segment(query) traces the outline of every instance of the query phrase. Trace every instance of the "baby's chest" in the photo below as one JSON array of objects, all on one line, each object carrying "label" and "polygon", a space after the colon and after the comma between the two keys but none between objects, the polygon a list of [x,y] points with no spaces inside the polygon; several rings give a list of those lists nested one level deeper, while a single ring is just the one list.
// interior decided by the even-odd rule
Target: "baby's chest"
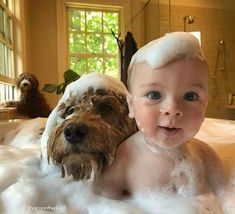
[{"label": "baby's chest", "polygon": [[177,193],[190,196],[192,195],[196,195],[204,191],[206,187],[205,180],[205,174],[203,166],[194,161],[184,161],[177,163],[169,161],[156,162],[152,162],[144,163],[138,163],[134,168],[133,166],[127,178],[127,183],[129,187],[131,193],[136,193],[142,191],[162,191],[172,193]]}]

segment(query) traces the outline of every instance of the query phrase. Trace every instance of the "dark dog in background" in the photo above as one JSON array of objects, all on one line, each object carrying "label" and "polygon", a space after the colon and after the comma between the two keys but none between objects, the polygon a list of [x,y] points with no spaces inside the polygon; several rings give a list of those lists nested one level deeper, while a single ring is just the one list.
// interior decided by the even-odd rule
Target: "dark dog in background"
[{"label": "dark dog in background", "polygon": [[51,111],[51,110],[46,100],[43,95],[39,90],[39,83],[37,79],[33,74],[27,73],[22,73],[18,78],[16,84],[21,93],[19,101],[8,101],[0,105],[3,107],[16,107],[18,117],[22,117],[34,118],[39,117],[48,117]]}]

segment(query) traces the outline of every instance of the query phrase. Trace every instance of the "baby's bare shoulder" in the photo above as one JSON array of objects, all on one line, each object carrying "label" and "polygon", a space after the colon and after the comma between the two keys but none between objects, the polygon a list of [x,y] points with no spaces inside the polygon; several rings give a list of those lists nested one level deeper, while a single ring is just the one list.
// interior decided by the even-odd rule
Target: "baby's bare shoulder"
[{"label": "baby's bare shoulder", "polygon": [[187,145],[187,148],[192,157],[194,157],[197,159],[202,161],[204,165],[210,169],[216,169],[220,170],[223,169],[223,164],[221,159],[217,152],[209,145],[206,143],[196,139],[192,139]]},{"label": "baby's bare shoulder", "polygon": [[130,155],[131,155],[131,153],[137,152],[143,145],[142,138],[143,140],[142,134],[139,132],[137,132],[123,142],[118,148],[116,154],[117,158],[119,158],[120,154],[122,157],[122,155],[126,156],[127,154]]},{"label": "baby's bare shoulder", "polygon": [[119,145],[112,163],[109,167],[101,176],[98,180],[96,184],[96,187],[98,187],[101,193],[110,197],[118,199],[122,197],[124,192],[127,190],[126,175],[129,168],[130,167],[134,157],[136,157],[136,153],[138,149],[138,146],[136,142],[139,139],[138,134],[134,134],[129,138]]},{"label": "baby's bare shoulder", "polygon": [[189,151],[193,154],[197,155],[204,159],[206,155],[207,160],[208,159],[213,158],[220,159],[216,151],[208,144],[207,143],[194,138],[192,140],[187,143],[187,147]]},{"label": "baby's bare shoulder", "polygon": [[226,169],[222,160],[218,154],[211,146],[206,143],[196,139],[194,139],[188,143],[188,149],[195,158],[199,159],[203,163],[205,170],[207,180],[208,184],[212,189],[215,193],[220,194],[221,190],[225,189],[228,184],[228,177]]}]

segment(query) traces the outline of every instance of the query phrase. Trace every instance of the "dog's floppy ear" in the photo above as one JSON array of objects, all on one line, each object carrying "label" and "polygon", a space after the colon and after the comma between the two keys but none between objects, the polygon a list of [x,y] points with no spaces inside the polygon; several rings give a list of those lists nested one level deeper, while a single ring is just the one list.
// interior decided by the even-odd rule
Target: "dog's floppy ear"
[{"label": "dog's floppy ear", "polygon": [[35,75],[29,74],[31,77],[30,79],[32,82],[33,87],[36,89],[39,87],[39,82]]},{"label": "dog's floppy ear", "polygon": [[103,170],[112,164],[115,154],[116,150],[114,149],[106,153],[102,153],[101,156],[99,166],[100,164],[100,166]]}]

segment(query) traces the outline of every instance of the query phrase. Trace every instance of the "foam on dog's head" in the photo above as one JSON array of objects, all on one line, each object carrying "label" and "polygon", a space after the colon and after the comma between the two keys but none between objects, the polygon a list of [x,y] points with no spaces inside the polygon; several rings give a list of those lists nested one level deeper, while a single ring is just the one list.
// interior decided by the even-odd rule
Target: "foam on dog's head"
[{"label": "foam on dog's head", "polygon": [[85,74],[78,79],[67,86],[65,91],[63,95],[59,101],[56,107],[53,111],[49,117],[47,126],[53,127],[56,123],[58,123],[55,113],[57,112],[58,108],[61,104],[61,103],[65,102],[72,96],[81,96],[87,91],[89,87],[91,87],[95,89],[100,88],[112,90],[118,93],[125,94],[127,93],[127,90],[123,83],[107,75],[102,74],[97,72],[92,72],[94,73]]},{"label": "foam on dog's head", "polygon": [[152,41],[138,50],[133,56],[128,70],[128,82],[129,84],[132,74],[133,65],[139,62],[146,61],[151,67],[153,69],[159,68],[176,59],[185,58],[194,59],[198,59],[204,62],[206,61],[198,40],[196,37],[189,33],[183,32],[173,32],[166,35],[158,39]]},{"label": "foam on dog's head", "polygon": [[72,96],[81,96],[87,91],[89,87],[96,89],[100,88],[107,89],[126,95],[127,94],[127,90],[123,83],[122,82],[111,77],[97,72],[93,72],[93,73],[86,74],[82,76],[77,80],[68,85],[63,95],[56,106],[51,113],[48,118],[45,130],[42,136],[41,145],[42,155],[42,159],[47,159],[47,145],[48,137],[51,131],[56,125],[60,124],[63,120],[60,116],[58,112],[58,107]]},{"label": "foam on dog's head", "polygon": [[63,96],[62,97],[58,103],[63,102],[73,95],[79,96],[85,93],[89,87],[93,87],[94,89],[101,88],[108,89],[119,93],[126,94],[126,89],[123,83],[107,75],[101,74],[102,73],[92,72],[94,73],[85,74],[81,76],[78,80],[68,85]]}]

